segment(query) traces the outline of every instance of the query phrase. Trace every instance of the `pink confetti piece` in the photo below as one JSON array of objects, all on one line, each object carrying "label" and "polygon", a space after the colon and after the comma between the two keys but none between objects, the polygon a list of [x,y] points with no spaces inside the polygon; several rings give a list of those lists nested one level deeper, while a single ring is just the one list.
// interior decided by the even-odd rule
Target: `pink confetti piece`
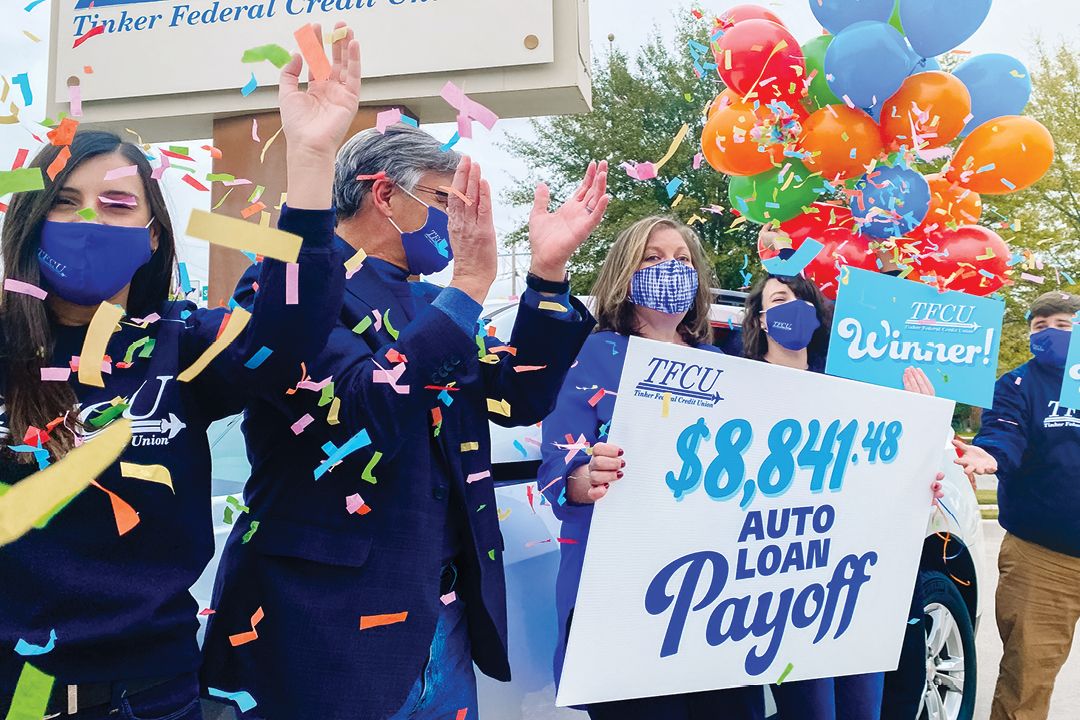
[{"label": "pink confetti piece", "polygon": [[157,313],[153,313],[143,318],[132,318],[131,321],[133,324],[140,325],[148,325],[158,321],[161,319],[160,315]]},{"label": "pink confetti piece", "polygon": [[389,384],[396,394],[410,394],[410,385],[399,385],[398,383],[406,368],[405,363],[397,364],[392,370],[387,370],[376,364],[379,369],[373,371],[373,382],[383,384]]},{"label": "pink confetti piece", "polygon": [[1045,282],[1045,278],[1027,273],[1021,273],[1020,278],[1027,281],[1036,283],[1041,285]]},{"label": "pink confetti piece", "polygon": [[[471,138],[471,120],[479,121],[488,130],[492,130],[499,117],[493,111],[468,97],[465,93],[452,82],[448,81],[441,90],[440,94],[443,99],[454,108],[459,111],[458,120],[458,131],[461,138]],[[463,133],[463,124],[468,126]],[[467,119],[462,123],[462,115]]]},{"label": "pink confetti piece", "polygon": [[4,279],[4,290],[10,292],[34,297],[40,300],[45,300],[48,294],[46,291],[32,284],[10,278]]},{"label": "pink confetti piece", "polygon": [[260,138],[258,134],[258,125],[257,118],[253,118],[252,122],[251,133],[252,140],[255,142],[261,142]]},{"label": "pink confetti piece", "polygon": [[298,305],[298,275],[299,267],[298,263],[291,262],[286,264],[286,277],[285,300],[285,305]]},{"label": "pink confetti piece", "polygon": [[81,89],[80,85],[76,83],[68,86],[69,100],[70,109],[72,117],[80,117],[83,115],[82,106]]},{"label": "pink confetti piece", "polygon": [[307,426],[313,422],[313,417],[309,414],[305,414],[290,426],[290,428],[295,435],[301,434]]},{"label": "pink confetti piece", "polygon": [[693,159],[692,168],[696,170],[700,168],[704,157],[703,154],[699,152],[700,153],[696,153]]},{"label": "pink confetti piece", "polygon": [[358,493],[345,497],[346,503],[346,509],[349,514],[365,514],[362,510],[366,507],[366,503]]},{"label": "pink confetti piece", "polygon": [[467,476],[466,481],[467,483],[471,483],[479,481],[490,477],[490,471],[486,470],[481,472],[472,473]]},{"label": "pink confetti piece", "polygon": [[310,380],[302,380],[296,385],[297,389],[302,389],[320,392],[332,381],[332,376],[330,376],[317,383]]},{"label": "pink confetti piece", "polygon": [[372,313],[375,319],[374,322],[374,327],[376,331],[381,331],[383,322],[382,317],[382,313],[378,310],[373,310]]},{"label": "pink confetti piece", "polygon": [[138,203],[137,199],[133,196],[120,197],[114,196],[110,197],[102,196],[98,196],[98,201],[104,205],[122,205],[128,207],[137,207]]},{"label": "pink confetti piece", "polygon": [[251,185],[253,182],[247,179],[239,178],[230,181],[226,181],[222,182],[222,185],[230,187],[234,186],[243,185]]},{"label": "pink confetti piece", "polygon": [[152,179],[160,180],[166,169],[170,168],[170,163],[169,158],[163,154],[161,156],[161,161],[158,167],[154,169],[151,175]]},{"label": "pink confetti piece", "polygon": [[651,162],[632,163],[625,162],[620,165],[620,168],[624,169],[629,177],[641,181],[653,179],[657,178],[657,172],[655,164]]},{"label": "pink confetti piece", "polygon": [[456,592],[452,591],[444,595],[440,596],[440,600],[443,605],[448,605],[452,603],[456,600]]},{"label": "pink confetti piece", "polygon": [[400,109],[396,108],[391,109],[379,112],[376,118],[376,129],[379,134],[384,134],[387,128],[392,125],[401,121],[402,115]]},{"label": "pink confetti piece", "polygon": [[104,177],[104,181],[109,181],[136,175],[138,170],[137,165],[129,165],[122,167],[113,169],[107,172]]},{"label": "pink confetti piece", "polygon": [[42,367],[40,371],[42,381],[69,381],[72,369],[66,367]]},{"label": "pink confetti piece", "polygon": [[[72,372],[78,372],[80,360],[80,356],[72,356],[69,366]],[[101,372],[107,374],[112,374],[112,363],[108,360],[103,360],[101,366]]]}]

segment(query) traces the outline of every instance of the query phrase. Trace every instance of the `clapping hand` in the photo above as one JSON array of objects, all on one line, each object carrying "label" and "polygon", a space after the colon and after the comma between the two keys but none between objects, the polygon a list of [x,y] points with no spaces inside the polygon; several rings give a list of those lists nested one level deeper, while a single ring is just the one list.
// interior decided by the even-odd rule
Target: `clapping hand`
[{"label": "clapping hand", "polygon": [[535,189],[533,206],[529,222],[529,235],[532,261],[530,272],[546,280],[561,281],[565,278],[567,263],[574,252],[600,224],[611,197],[606,194],[607,176],[607,161],[589,163],[585,176],[580,185],[570,198],[556,212],[549,212],[550,194],[547,184],[541,183]]}]

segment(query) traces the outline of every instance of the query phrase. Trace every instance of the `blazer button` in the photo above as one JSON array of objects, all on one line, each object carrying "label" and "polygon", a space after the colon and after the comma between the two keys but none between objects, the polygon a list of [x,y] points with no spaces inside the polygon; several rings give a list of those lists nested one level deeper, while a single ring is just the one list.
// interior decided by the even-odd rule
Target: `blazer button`
[{"label": "blazer button", "polygon": [[442,486],[436,486],[433,490],[432,494],[435,499],[440,501],[445,499],[447,495],[446,487]]}]

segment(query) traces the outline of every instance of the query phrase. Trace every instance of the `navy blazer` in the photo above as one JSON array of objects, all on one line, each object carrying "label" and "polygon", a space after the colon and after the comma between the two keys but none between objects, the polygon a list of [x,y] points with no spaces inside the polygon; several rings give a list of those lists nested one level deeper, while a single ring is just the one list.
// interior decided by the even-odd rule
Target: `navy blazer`
[{"label": "navy blazer", "polygon": [[[489,420],[509,426],[537,423],[552,409],[568,369],[595,323],[582,304],[572,301],[581,319],[565,320],[522,304],[508,343],[517,355],[502,350],[497,364],[479,361],[496,338],[467,336],[443,311],[428,304],[439,289],[420,283],[421,302],[410,323],[389,286],[367,265],[347,281],[343,311],[322,355],[306,366],[312,382],[333,378],[332,391],[298,390],[279,404],[250,405],[243,425],[253,470],[245,491],[246,512],[230,536],[217,575],[205,648],[203,684],[229,691],[248,690],[260,705],[252,713],[269,720],[304,718],[364,720],[383,718],[399,709],[426,663],[440,605],[439,588],[445,526],[449,511],[463,516],[457,596],[465,604],[474,661],[486,675],[509,681],[502,547],[492,477],[475,478],[490,471]],[[371,441],[315,480],[315,471],[337,447],[364,430]],[[257,640],[235,645],[229,637],[251,629],[252,615],[262,608]],[[361,629],[361,617],[404,614],[399,622]],[[400,361],[406,366],[395,383],[373,382],[374,372],[394,369]],[[237,301],[245,305],[250,299],[250,272],[238,285]],[[349,514],[345,498],[360,494],[367,512]],[[489,412],[488,399],[509,404],[509,416]],[[289,427],[306,413],[315,419],[298,434]],[[354,251],[338,238],[343,259]],[[539,370],[516,372],[514,366],[545,366]],[[339,405],[336,425],[329,422],[333,406]],[[456,388],[444,394],[427,386]]]}]

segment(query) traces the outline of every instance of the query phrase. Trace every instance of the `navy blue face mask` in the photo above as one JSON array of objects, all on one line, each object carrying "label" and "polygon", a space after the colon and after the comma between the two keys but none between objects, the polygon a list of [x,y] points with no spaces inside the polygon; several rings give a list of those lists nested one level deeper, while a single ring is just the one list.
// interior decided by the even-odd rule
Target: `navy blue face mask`
[{"label": "navy blue face mask", "polygon": [[405,253],[407,268],[410,274],[427,275],[443,270],[453,258],[453,252],[449,240],[448,224],[449,220],[447,213],[438,208],[428,205],[407,190],[401,188],[404,192],[427,208],[427,217],[424,225],[416,231],[405,232],[396,224],[392,218],[388,218],[395,228],[401,235],[403,248]]},{"label": "navy blue face mask", "polygon": [[1057,328],[1047,328],[1031,335],[1029,341],[1031,351],[1036,361],[1051,367],[1060,368],[1064,367],[1068,353],[1069,344],[1072,336],[1071,332]]},{"label": "navy blue face mask", "polygon": [[38,255],[38,262],[46,288],[68,302],[84,306],[94,306],[113,297],[130,283],[136,271],[150,260],[151,254],[151,237],[147,227],[128,227],[85,222],[67,222],[45,221],[42,229]]},{"label": "navy blue face mask", "polygon": [[814,334],[820,326],[816,309],[811,303],[796,299],[775,306],[765,311],[766,333],[774,340],[786,349],[794,351],[805,349],[810,343]]}]

